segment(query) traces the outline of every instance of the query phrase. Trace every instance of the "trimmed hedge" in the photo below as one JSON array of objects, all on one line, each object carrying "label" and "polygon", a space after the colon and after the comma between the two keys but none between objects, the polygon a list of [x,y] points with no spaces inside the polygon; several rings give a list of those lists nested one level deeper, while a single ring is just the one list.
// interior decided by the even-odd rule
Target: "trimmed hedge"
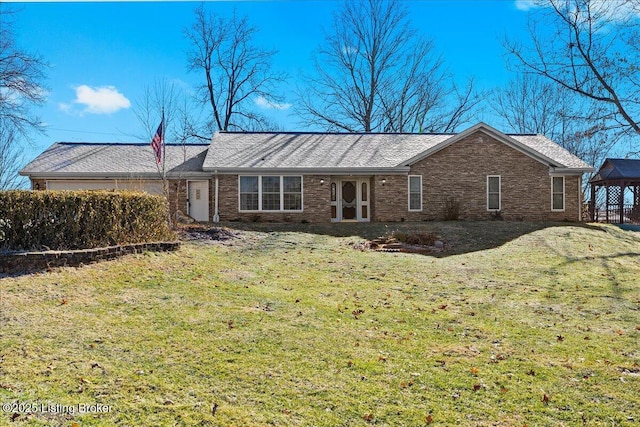
[{"label": "trimmed hedge", "polygon": [[167,208],[164,197],[135,192],[89,191],[28,191],[17,190],[0,192],[0,250],[57,250],[84,249],[126,244],[175,240],[176,236],[169,227]]}]

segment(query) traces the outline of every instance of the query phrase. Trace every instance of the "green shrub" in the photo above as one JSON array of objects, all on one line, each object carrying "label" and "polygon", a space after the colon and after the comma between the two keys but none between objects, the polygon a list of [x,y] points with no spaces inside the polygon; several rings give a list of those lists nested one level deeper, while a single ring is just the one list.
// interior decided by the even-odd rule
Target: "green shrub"
[{"label": "green shrub", "polygon": [[164,197],[135,192],[86,191],[16,191],[0,192],[0,249],[19,250],[44,249],[60,250],[73,249],[82,249],[123,244],[170,240],[175,240],[175,234],[170,230],[166,205]]},{"label": "green shrub", "polygon": [[454,221],[459,219],[460,213],[460,202],[453,197],[449,197],[444,200],[444,214],[443,219],[449,221]]}]

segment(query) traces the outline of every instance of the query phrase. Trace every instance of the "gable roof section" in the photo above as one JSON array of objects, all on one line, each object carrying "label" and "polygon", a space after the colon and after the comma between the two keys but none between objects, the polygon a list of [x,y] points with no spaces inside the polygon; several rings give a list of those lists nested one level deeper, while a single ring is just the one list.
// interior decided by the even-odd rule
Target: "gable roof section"
[{"label": "gable roof section", "polygon": [[371,133],[363,134],[341,133],[271,133],[267,132],[235,133],[220,132],[215,134],[203,165],[204,170],[215,172],[295,172],[316,171],[341,173],[406,173],[413,164],[476,132],[482,132],[531,157],[558,172],[573,173],[593,172],[593,168],[555,143],[541,135],[505,135],[482,122],[458,134],[383,134]]},{"label": "gable roof section", "polygon": [[526,134],[505,134],[483,123],[478,124],[460,133],[454,135],[436,146],[429,148],[422,153],[408,160],[407,164],[411,165],[477,132],[482,132],[516,150],[551,168],[556,172],[571,172],[580,173],[593,172],[593,168],[582,160],[554,142],[542,135]]},{"label": "gable roof section", "polygon": [[590,181],[591,183],[617,180],[632,180],[636,181],[640,180],[640,159],[621,159],[607,158],[603,163],[603,164]]},{"label": "gable roof section", "polygon": [[[154,154],[150,145],[146,143],[139,144],[123,143],[77,143],[59,142],[52,145],[20,171],[21,175],[49,177],[136,177],[159,178],[159,174]],[[208,144],[187,145],[175,144],[166,144],[166,169],[169,176],[177,176],[202,173],[202,167],[206,154]]]}]

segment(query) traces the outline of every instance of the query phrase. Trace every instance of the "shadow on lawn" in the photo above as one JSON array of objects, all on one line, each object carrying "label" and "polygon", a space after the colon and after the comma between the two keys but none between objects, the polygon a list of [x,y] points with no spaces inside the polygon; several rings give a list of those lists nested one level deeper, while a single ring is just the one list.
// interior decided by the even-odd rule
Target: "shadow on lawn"
[{"label": "shadow on lawn", "polygon": [[559,223],[541,222],[483,221],[443,221],[441,222],[406,222],[384,223],[342,223],[320,224],[268,223],[227,223],[222,225],[231,229],[267,233],[290,233],[294,232],[339,237],[354,237],[354,243],[372,240],[384,236],[388,236],[394,233],[433,233],[445,243],[445,251],[437,253],[427,253],[426,255],[441,257],[485,250],[499,247],[526,234],[551,227],[575,228],[576,227],[604,231],[600,226],[588,224],[563,222]]}]

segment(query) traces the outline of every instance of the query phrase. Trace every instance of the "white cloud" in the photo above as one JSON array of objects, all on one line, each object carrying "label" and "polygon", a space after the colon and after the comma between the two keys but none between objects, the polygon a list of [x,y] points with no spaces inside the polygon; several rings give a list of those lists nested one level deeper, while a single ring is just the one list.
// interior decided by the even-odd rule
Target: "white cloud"
[{"label": "white cloud", "polygon": [[62,111],[66,113],[72,112],[71,111],[72,105],[67,103],[63,103],[62,102],[58,103],[58,108]]},{"label": "white cloud", "polygon": [[275,103],[270,101],[263,96],[259,96],[259,97],[255,99],[255,104],[261,108],[265,109],[286,110],[290,108],[293,105],[289,103]]},{"label": "white cloud", "polygon": [[515,0],[515,6],[518,10],[525,11],[538,7],[540,4],[539,0]]},{"label": "white cloud", "polygon": [[[130,108],[131,104],[129,100],[113,86],[91,87],[86,85],[82,85],[75,88],[76,94],[76,99],[72,102],[86,106],[84,112],[95,114],[110,114],[122,109]],[[64,111],[69,111],[68,104],[60,104],[60,108]]]}]

